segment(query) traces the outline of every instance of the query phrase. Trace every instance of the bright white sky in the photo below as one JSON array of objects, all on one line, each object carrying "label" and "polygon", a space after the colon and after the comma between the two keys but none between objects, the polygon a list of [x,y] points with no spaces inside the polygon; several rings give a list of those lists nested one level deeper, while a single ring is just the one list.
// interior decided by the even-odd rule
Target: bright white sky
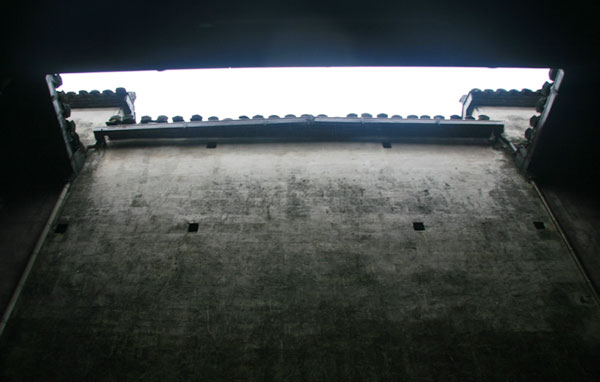
[{"label": "bright white sky", "polygon": [[240,115],[252,116],[258,114],[266,116],[274,114],[281,116],[288,114],[326,114],[330,116],[345,116],[349,113],[394,114],[405,116],[411,114],[446,115],[461,114],[460,97],[472,88],[489,89],[503,88],[508,90],[527,88],[537,91],[548,78],[548,69],[403,67],[329,67],[325,68],[257,68],[211,69],[96,73],[61,74],[65,83],[59,90],[67,91],[115,89],[122,86],[138,95],[135,104],[137,118],[147,114],[154,118],[161,114],[170,117],[181,114],[187,121],[192,114],[201,114],[206,120],[210,115],[222,118],[236,118]]}]

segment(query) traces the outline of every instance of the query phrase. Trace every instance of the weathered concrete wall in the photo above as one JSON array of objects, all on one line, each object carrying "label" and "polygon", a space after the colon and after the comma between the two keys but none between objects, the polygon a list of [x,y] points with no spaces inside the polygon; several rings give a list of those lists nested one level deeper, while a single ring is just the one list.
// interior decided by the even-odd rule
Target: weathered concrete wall
[{"label": "weathered concrete wall", "polygon": [[534,115],[539,115],[534,108],[510,107],[482,107],[474,108],[472,115],[476,118],[481,114],[489,116],[491,120],[503,121],[505,128],[505,134],[512,142],[517,143],[525,141],[524,133],[527,128],[529,128],[529,119]]},{"label": "weathered concrete wall", "polygon": [[79,136],[82,143],[87,146],[95,143],[93,131],[94,128],[102,127],[106,126],[106,122],[114,115],[124,116],[123,110],[119,107],[115,107],[113,108],[84,108],[72,109],[71,117],[69,118],[75,122],[76,126],[76,131]]},{"label": "weathered concrete wall", "polygon": [[[0,378],[7,380],[267,380],[501,380],[588,380],[599,373],[600,311],[534,191],[515,169],[511,158],[491,147],[394,144],[390,150],[373,143],[283,144],[219,145],[215,150],[196,145],[140,147],[111,146],[90,156],[86,167],[74,184],[61,218],[69,224],[66,233],[49,236],[0,345]],[[187,232],[189,222],[198,222],[199,232]],[[413,222],[424,222],[425,231],[413,231]],[[546,230],[535,229],[533,221],[545,222]]]}]

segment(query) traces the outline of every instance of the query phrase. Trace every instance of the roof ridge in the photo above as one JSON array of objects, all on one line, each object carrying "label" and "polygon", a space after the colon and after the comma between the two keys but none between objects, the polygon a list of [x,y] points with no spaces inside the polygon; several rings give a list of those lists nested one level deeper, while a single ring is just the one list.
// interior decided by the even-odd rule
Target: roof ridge
[{"label": "roof ridge", "polygon": [[[391,116],[385,113],[380,113],[374,116],[368,113],[362,113],[360,117],[357,113],[351,113],[346,116],[329,116],[325,114],[320,114],[316,116],[309,114],[302,114],[300,117],[293,114],[286,114],[282,117],[274,114],[267,117],[257,114],[250,118],[246,115],[242,115],[237,118],[226,118],[220,119],[214,115],[205,120],[202,115],[196,114],[192,115],[187,122],[181,115],[172,116],[171,123],[166,115],[158,115],[155,119],[148,115],[142,116],[138,124],[159,123],[163,124],[173,123],[196,122],[204,121],[205,122],[233,122],[265,120],[286,120],[301,119],[316,120],[329,119],[349,121],[358,120],[368,121],[372,122],[394,120],[418,120],[425,121],[454,120],[462,120],[461,116],[454,114],[447,118],[443,115],[437,114],[432,117],[429,115],[420,115],[412,114],[405,117],[396,114]],[[126,119],[116,115],[110,118],[105,124],[109,126],[124,124],[136,124],[135,119]],[[489,120],[489,116],[481,115],[479,120]],[[469,120],[474,118],[465,118]]]}]

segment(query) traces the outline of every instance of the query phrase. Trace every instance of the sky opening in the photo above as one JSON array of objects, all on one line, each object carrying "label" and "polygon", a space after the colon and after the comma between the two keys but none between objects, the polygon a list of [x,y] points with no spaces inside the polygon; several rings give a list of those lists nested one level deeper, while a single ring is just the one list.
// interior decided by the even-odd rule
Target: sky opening
[{"label": "sky opening", "polygon": [[237,68],[181,70],[61,74],[64,84],[59,90],[65,91],[94,90],[114,90],[120,86],[137,94],[135,107],[138,120],[143,114],[155,118],[159,115],[166,115],[170,118],[178,114],[188,120],[191,115],[199,114],[204,117],[235,118],[239,116],[301,114],[344,116],[350,113],[369,113],[375,115],[379,113],[406,115],[412,114],[443,115],[461,114],[460,97],[473,88],[488,89],[539,89],[548,78],[548,69],[496,68],[398,67],[336,67],[312,68]]}]

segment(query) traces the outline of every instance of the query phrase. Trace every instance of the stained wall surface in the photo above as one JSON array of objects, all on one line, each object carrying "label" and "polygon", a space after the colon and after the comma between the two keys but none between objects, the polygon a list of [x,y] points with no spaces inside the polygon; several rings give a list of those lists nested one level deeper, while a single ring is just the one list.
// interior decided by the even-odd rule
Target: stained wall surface
[{"label": "stained wall surface", "polygon": [[74,121],[76,125],[76,131],[79,136],[81,142],[86,146],[95,144],[96,141],[94,137],[93,130],[100,127],[105,127],[108,120],[115,115],[123,116],[124,114],[123,110],[119,107],[115,107],[111,108],[107,107],[101,108],[82,108],[72,109],[71,115],[70,119]]},{"label": "stained wall surface", "polygon": [[481,106],[474,109],[472,115],[476,118],[480,115],[485,115],[489,116],[491,120],[496,120],[503,121],[505,128],[504,134],[514,143],[519,143],[525,141],[525,131],[529,126],[529,121],[532,116],[540,114],[533,108],[513,107]]},{"label": "stained wall surface", "polygon": [[[213,150],[194,144],[142,146],[110,145],[104,151],[91,151],[85,168],[73,185],[60,220],[69,224],[65,234],[50,234],[4,335],[0,339],[0,380],[262,380],[501,380],[593,380],[599,373],[600,310],[534,190],[518,172],[506,152],[488,146],[395,144],[389,150],[376,143],[220,144]],[[188,232],[190,222],[198,224],[198,232]],[[423,222],[425,230],[414,231],[414,223]],[[534,222],[543,222],[546,229],[536,229]]]}]

